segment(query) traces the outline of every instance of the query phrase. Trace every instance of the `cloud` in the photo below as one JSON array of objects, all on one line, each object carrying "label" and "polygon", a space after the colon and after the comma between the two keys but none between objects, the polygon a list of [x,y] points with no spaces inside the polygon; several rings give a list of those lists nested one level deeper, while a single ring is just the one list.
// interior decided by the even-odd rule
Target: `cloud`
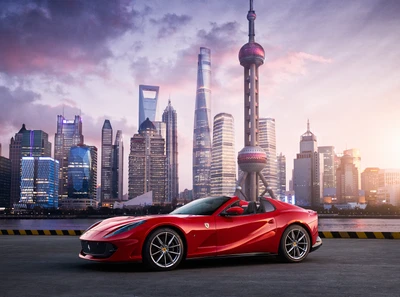
[{"label": "cloud", "polygon": [[190,16],[186,15],[178,15],[174,13],[167,13],[160,19],[150,19],[150,22],[155,25],[159,25],[160,27],[158,31],[158,38],[161,39],[167,37],[169,37],[174,34],[182,27],[186,25],[190,22],[192,18]]},{"label": "cloud", "polygon": [[112,55],[109,47],[108,42],[130,30],[138,30],[140,26],[140,13],[133,9],[129,1],[122,0],[112,1],[103,0],[93,1],[75,0],[73,1],[33,1],[29,2],[21,1],[12,2],[8,1],[2,3],[0,7],[3,12],[0,17],[0,71],[9,75],[30,75],[34,74],[63,76],[77,70],[86,73],[104,72],[104,66],[100,63]]}]

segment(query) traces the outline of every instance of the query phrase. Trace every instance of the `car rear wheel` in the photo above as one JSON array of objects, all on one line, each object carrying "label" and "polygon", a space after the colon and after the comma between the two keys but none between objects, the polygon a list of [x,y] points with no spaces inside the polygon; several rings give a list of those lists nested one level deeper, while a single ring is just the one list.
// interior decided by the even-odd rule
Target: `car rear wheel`
[{"label": "car rear wheel", "polygon": [[279,255],[281,259],[287,262],[300,262],[306,258],[310,250],[311,243],[309,234],[307,232],[302,226],[298,225],[291,225],[285,230],[283,234],[280,242]]},{"label": "car rear wheel", "polygon": [[184,255],[184,245],[182,240],[180,236],[177,232],[172,229],[168,228],[162,228],[154,231],[146,240],[144,245],[143,256],[143,261],[147,267],[153,270],[171,270],[177,267],[182,260]]}]

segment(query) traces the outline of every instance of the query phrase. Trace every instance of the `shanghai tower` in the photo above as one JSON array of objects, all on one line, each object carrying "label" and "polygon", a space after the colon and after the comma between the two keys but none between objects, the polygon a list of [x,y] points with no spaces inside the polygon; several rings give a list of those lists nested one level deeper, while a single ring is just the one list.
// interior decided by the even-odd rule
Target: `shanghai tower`
[{"label": "shanghai tower", "polygon": [[210,49],[201,47],[198,57],[198,66],[197,81],[196,98],[194,124],[193,145],[193,199],[196,199],[208,196],[210,193],[210,181],[211,159],[211,108],[211,92],[210,88],[211,74],[211,61],[210,57],[211,53]]}]

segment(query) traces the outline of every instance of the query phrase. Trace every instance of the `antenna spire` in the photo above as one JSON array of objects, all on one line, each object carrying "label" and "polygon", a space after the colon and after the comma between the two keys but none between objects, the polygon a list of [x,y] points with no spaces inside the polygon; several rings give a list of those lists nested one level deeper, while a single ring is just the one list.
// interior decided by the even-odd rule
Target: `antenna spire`
[{"label": "antenna spire", "polygon": [[255,38],[255,27],[254,22],[256,18],[256,15],[254,10],[253,9],[253,0],[250,0],[250,9],[247,15],[247,18],[249,22],[249,42],[254,42]]},{"label": "antenna spire", "polygon": [[310,132],[310,123],[308,118],[307,123],[307,132]]}]

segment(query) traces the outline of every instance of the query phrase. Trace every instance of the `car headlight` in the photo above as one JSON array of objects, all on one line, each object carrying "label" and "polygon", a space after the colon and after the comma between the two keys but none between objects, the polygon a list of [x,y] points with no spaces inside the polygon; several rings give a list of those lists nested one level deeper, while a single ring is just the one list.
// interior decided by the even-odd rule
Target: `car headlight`
[{"label": "car headlight", "polygon": [[89,227],[82,233],[84,233],[98,225],[103,221],[101,220],[102,221],[97,221],[97,222],[93,224]]},{"label": "car headlight", "polygon": [[129,231],[146,222],[145,220],[142,220],[140,221],[125,225],[106,235],[104,238],[108,238],[115,235]]}]

